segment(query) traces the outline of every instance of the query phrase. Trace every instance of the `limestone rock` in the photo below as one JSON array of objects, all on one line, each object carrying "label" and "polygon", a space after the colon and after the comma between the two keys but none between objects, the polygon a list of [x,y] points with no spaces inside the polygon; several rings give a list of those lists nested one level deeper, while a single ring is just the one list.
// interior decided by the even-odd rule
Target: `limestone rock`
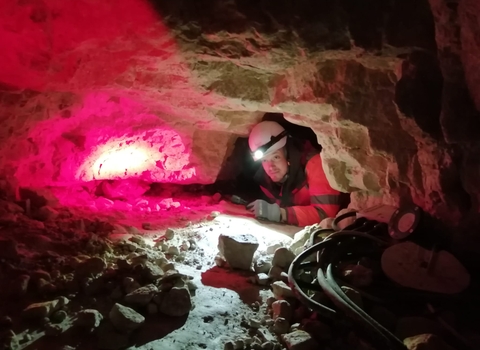
[{"label": "limestone rock", "polygon": [[273,266],[277,266],[287,270],[290,265],[295,258],[295,254],[287,248],[281,247],[283,248],[280,248],[276,249],[272,260],[272,264]]},{"label": "limestone rock", "polygon": [[75,271],[75,273],[79,275],[84,276],[96,275],[104,271],[106,267],[106,265],[105,261],[101,258],[97,257],[93,257],[93,258],[88,259],[78,265]]},{"label": "limestone rock", "polygon": [[220,234],[219,239],[218,248],[220,252],[231,267],[246,270],[250,270],[252,266],[253,258],[255,252],[258,248],[259,244],[255,236],[248,234],[240,234],[232,235]]},{"label": "limestone rock", "polygon": [[283,334],[288,332],[290,328],[290,324],[288,321],[281,317],[277,317],[274,321],[273,328],[275,333],[278,334]]},{"label": "limestone rock", "polygon": [[192,305],[190,294],[187,288],[180,288],[174,287],[164,295],[160,307],[160,312],[170,316],[182,316],[191,311]]},{"label": "limestone rock", "polygon": [[429,334],[422,334],[404,339],[404,343],[408,350],[455,350],[439,337],[435,335]]},{"label": "limestone rock", "polygon": [[281,281],[277,281],[271,284],[273,291],[274,294],[277,299],[282,299],[287,298],[294,297],[294,294],[291,288]]},{"label": "limestone rock", "polygon": [[79,311],[77,315],[77,319],[75,321],[75,325],[79,327],[84,328],[88,330],[94,329],[98,327],[103,319],[103,317],[101,313],[97,310],[93,309],[86,309]]},{"label": "limestone rock", "polygon": [[50,316],[59,306],[59,300],[57,299],[51,301],[36,303],[30,305],[25,308],[22,313],[22,317],[26,319],[41,319]]},{"label": "limestone rock", "polygon": [[154,284],[150,284],[143,287],[137,289],[130,293],[126,295],[124,299],[126,303],[140,306],[144,306],[150,303],[155,294],[158,292],[158,288]]},{"label": "limestone rock", "polygon": [[130,308],[117,303],[112,307],[109,313],[109,318],[113,325],[118,331],[127,332],[132,331],[140,327],[144,323],[145,319],[142,315],[138,313],[134,310]]},{"label": "limestone rock", "polygon": [[268,273],[270,269],[272,266],[270,262],[265,258],[260,258],[256,260],[255,259],[254,266],[255,272],[259,274],[262,273]]},{"label": "limestone rock", "polygon": [[283,300],[277,300],[279,301],[275,301],[272,305],[272,311],[273,319],[275,319],[279,317],[283,318],[289,322],[291,321],[293,315],[293,311],[290,305],[287,301]]},{"label": "limestone rock", "polygon": [[298,330],[291,333],[285,334],[282,335],[282,339],[286,344],[288,350],[315,350],[319,348],[319,344],[306,332],[301,330]]}]

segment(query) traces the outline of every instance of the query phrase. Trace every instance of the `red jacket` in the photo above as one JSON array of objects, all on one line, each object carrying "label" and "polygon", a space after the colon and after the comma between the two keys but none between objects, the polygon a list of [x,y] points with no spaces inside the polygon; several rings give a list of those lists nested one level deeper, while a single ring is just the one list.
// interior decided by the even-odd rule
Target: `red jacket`
[{"label": "red jacket", "polygon": [[[305,169],[306,180],[303,186],[294,190],[292,193],[293,206],[286,207],[287,219],[287,223],[292,225],[303,226],[312,225],[319,222],[328,217],[335,217],[340,209],[341,199],[340,192],[332,188],[329,183],[324,172],[321,159],[320,154],[315,154],[307,163]],[[280,205],[281,201],[280,198],[276,198],[267,188],[260,186],[262,190],[268,198]]]}]

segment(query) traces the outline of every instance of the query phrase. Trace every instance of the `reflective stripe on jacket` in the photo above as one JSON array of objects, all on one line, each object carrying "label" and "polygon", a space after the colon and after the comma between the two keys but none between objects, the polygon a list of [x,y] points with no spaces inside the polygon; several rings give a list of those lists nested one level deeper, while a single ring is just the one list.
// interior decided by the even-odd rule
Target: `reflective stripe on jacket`
[{"label": "reflective stripe on jacket", "polygon": [[[332,188],[329,183],[324,172],[321,159],[320,154],[316,154],[307,162],[305,170],[306,176],[306,182],[304,186],[292,193],[294,206],[285,208],[287,213],[287,223],[292,225],[303,226],[312,225],[319,222],[328,217],[335,217],[340,208],[341,201],[340,192]],[[280,204],[280,200],[276,198],[265,188],[262,185],[261,188],[265,195],[278,204]]]}]

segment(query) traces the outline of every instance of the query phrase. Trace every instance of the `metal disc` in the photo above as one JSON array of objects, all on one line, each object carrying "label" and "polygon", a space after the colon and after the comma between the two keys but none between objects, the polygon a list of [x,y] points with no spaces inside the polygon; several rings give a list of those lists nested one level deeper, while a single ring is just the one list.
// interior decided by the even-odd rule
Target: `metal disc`
[{"label": "metal disc", "polygon": [[400,240],[404,239],[414,232],[418,225],[420,221],[421,217],[421,208],[417,206],[412,206],[414,207],[409,207],[397,209],[393,214],[389,223],[389,235],[394,239]]}]

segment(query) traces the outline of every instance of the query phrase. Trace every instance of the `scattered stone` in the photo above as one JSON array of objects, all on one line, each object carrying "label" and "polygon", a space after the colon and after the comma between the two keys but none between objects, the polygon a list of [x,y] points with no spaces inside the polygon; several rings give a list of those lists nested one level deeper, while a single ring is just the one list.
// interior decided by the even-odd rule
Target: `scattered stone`
[{"label": "scattered stone", "polygon": [[279,301],[275,301],[272,305],[272,310],[273,318],[274,320],[279,317],[283,318],[288,321],[290,321],[291,320],[293,315],[293,311],[290,305],[287,301],[283,300],[277,300]]},{"label": "scattered stone", "polygon": [[175,266],[174,263],[170,262],[168,263],[163,266],[162,265],[162,269],[166,274],[169,271],[175,270]]},{"label": "scattered stone", "polygon": [[169,246],[167,250],[166,254],[173,255],[179,255],[180,253],[179,249],[177,248],[179,247],[173,246]]},{"label": "scattered stone", "polygon": [[113,325],[116,329],[123,332],[127,332],[132,331],[138,328],[144,323],[145,319],[142,315],[138,313],[134,310],[130,308],[117,303],[112,307],[112,308],[109,314],[109,318]]},{"label": "scattered stone", "polygon": [[288,333],[290,328],[290,325],[288,321],[283,318],[279,317],[275,319],[273,327],[276,334],[281,334]]},{"label": "scattered stone", "polygon": [[186,282],[186,286],[190,292],[193,292],[197,290],[198,288],[198,287],[193,281],[189,280]]},{"label": "scattered stone", "polygon": [[243,350],[245,345],[243,341],[244,340],[238,340],[236,341],[235,341],[234,345],[234,349],[237,350]]},{"label": "scattered stone", "polygon": [[221,234],[219,237],[218,249],[225,259],[231,268],[234,268],[246,270],[250,270],[252,265],[254,254],[259,245],[256,237],[250,234],[241,234],[231,235]]},{"label": "scattered stone", "polygon": [[251,318],[250,320],[249,318],[249,326],[253,328],[260,328],[261,326],[261,321],[255,318]]},{"label": "scattered stone", "polygon": [[261,345],[262,349],[263,350],[273,350],[274,348],[274,343],[268,341],[266,342]]},{"label": "scattered stone", "polygon": [[101,273],[105,270],[107,266],[105,262],[102,258],[97,257],[93,257],[83,262],[78,265],[75,271],[76,274],[80,276],[87,276],[96,275]]},{"label": "scattered stone", "polygon": [[158,288],[153,284],[151,284],[141,287],[126,295],[124,299],[126,303],[140,306],[144,306],[150,303],[154,296],[158,292]]},{"label": "scattered stone", "polygon": [[220,267],[224,267],[226,264],[226,260],[220,255],[222,254],[217,254],[214,259],[216,266]]},{"label": "scattered stone", "polygon": [[271,306],[276,300],[276,298],[272,296],[271,296],[266,299],[266,303],[268,307],[272,307]]},{"label": "scattered stone", "polygon": [[296,331],[300,329],[300,323],[295,323],[291,325],[290,329],[290,333]]},{"label": "scattered stone", "polygon": [[437,336],[432,334],[421,334],[415,336],[406,338],[403,342],[407,346],[408,350],[455,350],[444,341],[444,340]]},{"label": "scattered stone", "polygon": [[[146,254],[141,254],[143,255],[132,256],[130,259],[131,262],[131,266],[135,267],[135,266],[139,265],[143,266],[144,265],[148,262],[148,255]],[[131,254],[135,255],[135,253],[133,253]]]},{"label": "scattered stone", "polygon": [[272,266],[268,273],[269,277],[274,281],[282,280],[281,279],[282,273],[284,272],[282,268],[277,266]]},{"label": "scattered stone", "polygon": [[296,331],[282,335],[282,339],[285,343],[288,349],[289,350],[315,350],[319,348],[319,344],[306,332],[301,330]]},{"label": "scattered stone", "polygon": [[141,247],[146,247],[147,245],[146,241],[145,240],[142,236],[138,235],[134,235],[128,239],[130,240],[130,241],[136,244]]},{"label": "scattered stone", "polygon": [[268,284],[269,282],[269,276],[267,274],[263,273],[260,273],[256,275],[256,283],[262,286],[264,286]]},{"label": "scattered stone", "polygon": [[295,297],[294,296],[294,294],[290,287],[285,284],[285,283],[281,281],[279,281],[272,283],[272,287],[274,296],[278,299],[282,299]]},{"label": "scattered stone", "polygon": [[175,235],[175,231],[173,229],[169,228],[165,231],[164,237],[168,240],[172,240],[173,239]]},{"label": "scattered stone", "polygon": [[235,350],[235,347],[233,342],[229,341],[228,343],[227,341],[224,345],[224,350]]},{"label": "scattered stone", "polygon": [[21,316],[25,319],[33,320],[45,318],[49,317],[59,306],[59,300],[53,300],[51,301],[36,303],[34,303],[28,306],[24,309]]},{"label": "scattered stone", "polygon": [[77,319],[75,320],[74,325],[85,329],[90,330],[97,328],[100,324],[103,319],[103,317],[101,313],[97,310],[93,309],[84,309],[86,310],[81,310],[77,315]]},{"label": "scattered stone", "polygon": [[47,323],[44,328],[45,332],[45,335],[50,336],[59,336],[62,332],[63,334],[64,328],[59,324]]},{"label": "scattered stone", "polygon": [[56,324],[61,323],[67,318],[67,314],[66,312],[62,310],[57,310],[59,311],[54,312],[50,318],[51,322]]},{"label": "scattered stone", "polygon": [[144,277],[150,281],[155,281],[160,278],[165,274],[164,270],[160,267],[150,262],[146,262],[144,266],[143,273]]},{"label": "scattered stone", "polygon": [[260,273],[268,273],[272,266],[270,262],[266,259],[264,258],[260,258],[255,261],[254,266],[255,272],[259,274]]},{"label": "scattered stone", "polygon": [[174,287],[164,295],[160,307],[160,312],[167,315],[172,316],[182,316],[186,314],[191,310],[192,306],[191,297],[189,292],[187,288],[180,288]]},{"label": "scattered stone", "polygon": [[281,267],[283,269],[287,269],[295,258],[295,257],[294,253],[287,248],[281,247],[277,249],[276,248],[272,261],[272,265],[275,266]]}]

